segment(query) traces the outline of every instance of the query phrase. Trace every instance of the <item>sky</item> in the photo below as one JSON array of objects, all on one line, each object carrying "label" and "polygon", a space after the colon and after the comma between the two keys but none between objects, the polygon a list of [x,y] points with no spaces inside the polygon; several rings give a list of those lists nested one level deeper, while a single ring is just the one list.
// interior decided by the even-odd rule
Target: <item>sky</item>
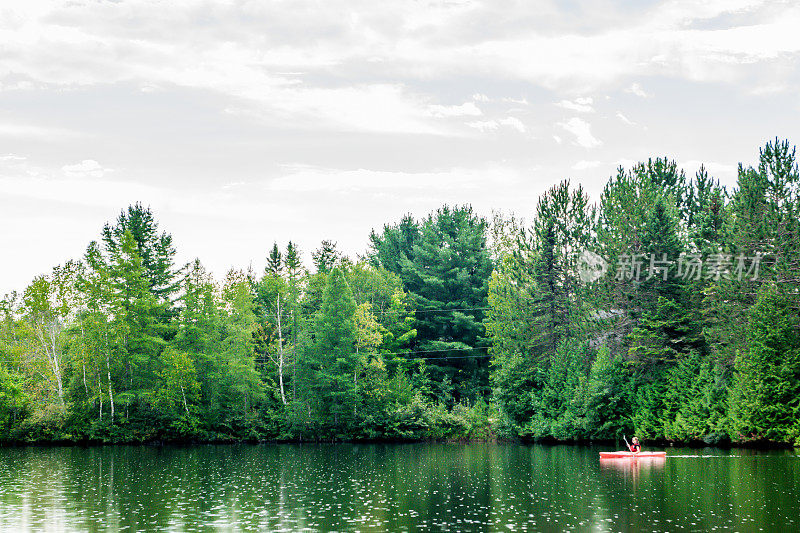
[{"label": "sky", "polygon": [[307,254],[326,238],[351,257],[366,252],[370,232],[407,214],[422,217],[443,204],[470,204],[486,218],[496,211],[531,219],[539,195],[564,178],[581,185],[594,200],[617,167],[659,155],[675,159],[691,177],[703,163],[711,175],[733,188],[739,163],[756,164],[759,147],[772,138],[800,140],[800,5],[795,2],[724,1],[521,1],[423,0],[363,1],[169,0],[3,0],[0,7],[0,293],[23,289],[32,278],[69,259],[78,259],[106,223],[135,201],[151,207],[162,229],[173,235],[179,264],[197,257],[219,278],[231,267],[262,270],[269,247],[292,240]]}]

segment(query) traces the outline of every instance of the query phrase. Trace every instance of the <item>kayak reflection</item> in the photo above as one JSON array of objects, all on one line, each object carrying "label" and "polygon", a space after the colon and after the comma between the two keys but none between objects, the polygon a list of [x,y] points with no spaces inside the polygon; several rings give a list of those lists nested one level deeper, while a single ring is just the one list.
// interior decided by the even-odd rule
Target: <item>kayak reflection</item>
[{"label": "kayak reflection", "polygon": [[639,472],[650,470],[662,470],[666,462],[666,455],[659,455],[657,456],[614,457],[607,458],[601,457],[599,461],[601,469],[611,471],[616,471],[626,476],[631,475],[635,480],[638,476]]}]

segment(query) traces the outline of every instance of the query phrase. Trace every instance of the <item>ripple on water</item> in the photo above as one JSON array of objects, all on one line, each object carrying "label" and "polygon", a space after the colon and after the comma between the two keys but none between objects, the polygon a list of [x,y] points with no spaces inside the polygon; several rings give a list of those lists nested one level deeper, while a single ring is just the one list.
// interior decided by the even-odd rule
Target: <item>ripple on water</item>
[{"label": "ripple on water", "polygon": [[190,448],[125,447],[0,449],[0,530],[57,529],[66,531],[141,530],[208,531],[212,530],[275,531],[320,530],[353,531],[469,530],[546,531],[578,530],[625,531],[768,529],[795,524],[800,511],[797,489],[800,464],[792,454],[675,453],[659,465],[626,463],[610,468],[601,467],[594,448],[502,445],[418,445],[236,446],[202,446]]}]

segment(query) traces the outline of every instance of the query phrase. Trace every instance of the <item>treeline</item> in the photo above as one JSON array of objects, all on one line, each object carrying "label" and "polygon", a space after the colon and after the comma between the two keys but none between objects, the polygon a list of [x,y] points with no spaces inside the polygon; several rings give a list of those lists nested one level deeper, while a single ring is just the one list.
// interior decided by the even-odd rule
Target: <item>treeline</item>
[{"label": "treeline", "polygon": [[482,325],[492,264],[486,241],[487,223],[466,207],[440,209],[423,220],[404,219],[398,226],[373,234],[371,258],[354,261],[339,254],[334,243],[326,240],[312,253],[313,265],[307,271],[294,242],[268,251],[265,272],[233,270],[218,284],[197,260],[177,269],[174,263],[175,249],[170,235],[160,230],[151,210],[138,204],[129,207],[88,246],[81,260],[68,262],[37,278],[22,292],[4,297],[0,330],[0,439],[8,441],[103,441],[283,439],[289,440],[475,438],[486,432],[489,388],[487,343]]},{"label": "treeline", "polygon": [[0,303],[0,441],[51,441],[441,439],[509,438],[571,440],[609,439],[634,432],[644,439],[683,442],[753,442],[796,443],[800,438],[800,302],[797,256],[800,246],[800,186],[794,148],[778,139],[762,148],[757,168],[740,166],[737,186],[729,192],[702,169],[691,179],[671,161],[659,157],[622,170],[608,181],[598,202],[592,205],[581,187],[562,182],[541,197],[530,222],[496,215],[490,223],[465,206],[441,208],[420,220],[409,216],[370,234],[370,247],[363,258],[345,258],[329,240],[312,252],[313,264],[305,268],[297,244],[273,245],[264,272],[231,270],[223,281],[214,280],[197,260],[178,268],[171,236],[159,228],[152,211],[139,204],[128,207],[90,243],[83,257],[35,278],[23,292],[6,295]]},{"label": "treeline", "polygon": [[[621,170],[608,181],[597,204],[590,206],[583,190],[563,182],[541,197],[531,228],[523,228],[512,219],[497,225],[498,261],[490,283],[487,331],[492,345],[494,397],[510,431],[529,438],[595,439],[633,433],[650,440],[709,443],[766,441],[796,444],[800,438],[800,280],[798,274],[800,187],[794,147],[777,140],[762,148],[757,168],[740,166],[736,190],[727,191],[702,168],[691,180],[673,162],[659,158]],[[606,275],[595,258],[606,260]]]}]

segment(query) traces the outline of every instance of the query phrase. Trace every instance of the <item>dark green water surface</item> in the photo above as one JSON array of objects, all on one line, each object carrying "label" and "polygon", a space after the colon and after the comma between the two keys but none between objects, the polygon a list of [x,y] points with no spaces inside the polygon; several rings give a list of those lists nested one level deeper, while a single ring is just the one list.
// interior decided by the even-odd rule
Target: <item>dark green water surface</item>
[{"label": "dark green water surface", "polygon": [[609,448],[476,444],[340,445],[250,445],[177,447],[117,446],[86,448],[0,448],[0,531],[116,531],[161,530],[188,531],[294,531],[298,530],[367,531],[800,531],[800,457],[794,451],[703,450],[669,449],[666,460],[598,460],[598,451]]}]

